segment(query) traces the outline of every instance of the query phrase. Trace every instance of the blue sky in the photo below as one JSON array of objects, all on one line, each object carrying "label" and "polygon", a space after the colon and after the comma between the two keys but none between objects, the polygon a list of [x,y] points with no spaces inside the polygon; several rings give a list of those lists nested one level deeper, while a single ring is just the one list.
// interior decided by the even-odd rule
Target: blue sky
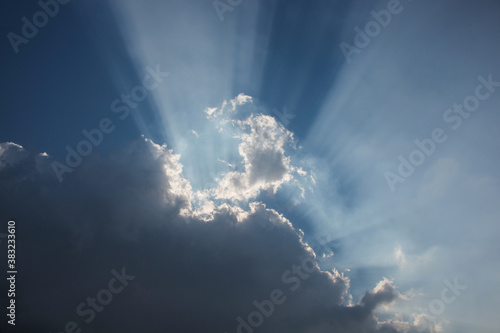
[{"label": "blue sky", "polygon": [[[316,259],[319,285],[300,292],[303,297],[261,326],[260,331],[332,332],[496,332],[499,323],[495,310],[498,299],[499,172],[500,74],[498,63],[500,32],[500,7],[496,1],[297,1],[132,1],[128,0],[47,2],[58,8],[26,43],[14,45],[8,33],[23,35],[23,16],[32,21],[42,5],[34,0],[2,4],[1,81],[3,110],[0,114],[0,160],[2,221],[19,220],[27,235],[34,235],[41,222],[62,233],[46,251],[85,268],[81,254],[98,257],[99,251],[110,252],[97,268],[80,269],[87,274],[109,274],[113,260],[135,268],[141,285],[121,303],[120,311],[131,311],[138,295],[154,293],[164,272],[148,268],[115,249],[132,240],[137,253],[147,253],[161,262],[162,255],[197,272],[222,259],[226,265],[209,278],[221,282],[235,267],[261,279],[252,280],[255,293],[265,292],[283,265],[308,255]],[[55,330],[75,313],[59,313],[57,309],[79,304],[70,297],[61,297],[50,313],[27,316],[22,330],[33,325]],[[182,270],[164,283],[162,296],[167,297],[178,279],[189,281],[207,307],[214,307],[204,284]],[[118,307],[109,318],[100,318],[85,328],[90,332],[141,326],[137,323],[115,323]],[[71,166],[66,155],[88,139],[82,131],[94,133],[92,151]],[[225,314],[208,321],[215,327],[235,331],[237,314],[223,306]],[[234,239],[252,239],[252,245],[240,245],[220,235],[229,235],[228,222],[234,220],[242,224]],[[149,329],[184,327],[185,320],[161,322],[161,314],[148,310],[156,320]],[[231,303],[240,314],[254,298],[250,291]],[[240,259],[253,252],[246,266],[216,251],[220,245]],[[298,313],[312,320],[299,327],[292,322],[276,324]],[[328,307],[320,295],[329,295],[333,307],[328,314],[299,306]],[[186,307],[198,321],[210,315],[201,307]],[[164,245],[154,233],[177,240],[184,245]],[[37,272],[38,264],[25,253],[26,270]],[[204,255],[188,264],[190,255],[175,257],[176,251]],[[76,281],[63,286],[78,301]],[[44,217],[54,223],[36,221],[45,204],[50,208]],[[248,286],[231,282],[222,295]],[[359,308],[367,311],[362,320],[350,312]],[[63,230],[70,235],[68,243],[59,243]],[[154,309],[164,301],[161,297],[148,304]],[[109,247],[100,243],[104,236],[112,238]],[[103,235],[94,224],[107,226]],[[189,238],[201,246],[193,250]],[[86,291],[99,287],[89,282]],[[452,289],[449,283],[467,287]]]}]

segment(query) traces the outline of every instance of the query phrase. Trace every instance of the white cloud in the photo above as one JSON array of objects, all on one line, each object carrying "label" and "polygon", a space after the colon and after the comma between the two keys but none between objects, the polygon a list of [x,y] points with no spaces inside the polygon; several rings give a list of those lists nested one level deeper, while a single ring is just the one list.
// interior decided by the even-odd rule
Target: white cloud
[{"label": "white cloud", "polygon": [[248,103],[252,103],[253,101],[251,96],[246,95],[242,93],[240,93],[237,97],[231,100],[230,102],[232,106],[232,111],[234,111],[236,110],[236,106],[240,106],[245,104]]},{"label": "white cloud", "polygon": [[222,116],[227,111],[226,108],[230,103],[231,107],[230,112],[235,112],[238,106],[244,105],[248,103],[252,103],[253,101],[252,97],[241,93],[235,97],[228,102],[224,100],[220,108],[214,107],[207,107],[204,112],[207,114],[207,119],[214,119]]},{"label": "white cloud", "polygon": [[244,121],[235,121],[235,124],[247,131],[239,136],[241,142],[239,146],[239,153],[243,159],[244,172],[230,172],[220,181],[216,193],[216,199],[244,200],[248,200],[256,197],[262,190],[275,193],[283,183],[289,182],[292,178],[292,168],[290,164],[290,157],[286,156],[285,150],[287,145],[293,144],[293,135],[281,125],[272,117],[260,114],[256,115],[252,115]]}]

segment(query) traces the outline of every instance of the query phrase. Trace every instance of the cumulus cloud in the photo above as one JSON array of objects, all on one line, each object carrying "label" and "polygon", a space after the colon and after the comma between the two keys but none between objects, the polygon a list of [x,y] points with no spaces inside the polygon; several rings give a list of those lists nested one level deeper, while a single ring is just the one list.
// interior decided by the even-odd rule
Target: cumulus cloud
[{"label": "cumulus cloud", "polygon": [[362,299],[361,302],[365,307],[367,309],[371,311],[375,309],[378,304],[391,303],[396,299],[397,295],[394,288],[393,284],[389,279],[385,279],[376,286],[372,292],[367,292]]},{"label": "cumulus cloud", "polygon": [[45,153],[34,155],[28,152],[21,146],[12,142],[5,142],[0,144],[0,170],[3,170],[4,181],[8,181],[9,177],[14,177],[22,175],[24,177],[32,177],[37,172],[42,172],[46,164],[42,163],[49,156]]},{"label": "cumulus cloud", "polygon": [[[385,279],[371,291],[367,292],[359,304],[351,304],[348,292],[349,279],[337,271],[322,271],[315,262],[315,254],[289,220],[260,202],[250,202],[247,210],[229,203],[215,204],[210,198],[210,193],[194,193],[189,182],[183,176],[179,156],[165,146],[142,138],[123,150],[112,152],[105,156],[93,154],[63,182],[59,183],[50,166],[51,157],[32,154],[14,143],[0,144],[0,218],[4,221],[15,219],[17,227],[17,259],[19,266],[17,302],[19,315],[16,327],[18,333],[38,331],[63,331],[68,322],[74,322],[84,332],[122,332],[127,331],[150,332],[237,332],[240,318],[248,323],[249,314],[257,311],[255,300],[260,304],[271,297],[273,290],[281,290],[283,302],[275,305],[272,315],[266,316],[255,332],[404,332],[391,323],[378,323],[373,311],[380,305],[394,301],[398,294],[391,282]],[[291,176],[290,162],[284,153],[284,145],[293,139],[292,134],[280,126],[271,117],[254,115],[237,124],[249,130],[241,136],[240,152],[246,165],[243,173],[228,173],[217,189],[220,197],[249,199],[260,189],[273,191]],[[121,292],[113,295],[113,300],[95,311],[87,302],[106,288],[115,271],[123,270],[133,278]],[[191,204],[195,199],[210,202],[204,208],[210,219],[201,219]],[[81,303],[88,312],[84,316],[76,310]]]},{"label": "cumulus cloud", "polygon": [[207,115],[207,118],[211,119],[215,119],[220,117],[230,112],[235,112],[238,106],[241,106],[253,102],[253,97],[241,93],[229,101],[224,100],[220,108],[214,107],[208,107],[204,110]]},{"label": "cumulus cloud", "polygon": [[217,199],[223,199],[246,200],[254,198],[263,190],[275,193],[282,184],[291,180],[293,168],[290,164],[290,157],[286,156],[285,149],[287,145],[293,143],[293,135],[281,125],[272,117],[260,114],[258,115],[252,115],[244,121],[236,121],[237,125],[249,131],[240,135],[241,142],[239,146],[239,153],[243,159],[244,168],[244,172],[229,172],[220,182],[216,192]]},{"label": "cumulus cloud", "polygon": [[241,106],[253,103],[252,96],[240,94],[230,101],[224,101],[220,107],[207,108],[205,112],[208,118],[213,121],[218,128],[233,140],[239,140],[238,151],[240,160],[228,162],[219,158],[218,160],[233,169],[217,179],[217,187],[210,189],[204,189],[203,193],[197,196],[203,196],[205,200],[228,200],[232,202],[248,202],[257,197],[263,192],[274,194],[287,183],[299,190],[299,196],[303,199],[305,195],[305,188],[311,189],[312,180],[304,178],[309,174],[304,168],[293,163],[291,153],[296,152],[296,144],[293,133],[289,131],[273,117],[257,112],[257,108],[240,109]]}]

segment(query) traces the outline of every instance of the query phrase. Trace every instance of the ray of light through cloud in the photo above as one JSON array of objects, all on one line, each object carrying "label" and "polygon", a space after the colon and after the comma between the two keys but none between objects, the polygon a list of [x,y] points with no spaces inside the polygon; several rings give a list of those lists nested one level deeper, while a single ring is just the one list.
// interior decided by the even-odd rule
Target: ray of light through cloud
[{"label": "ray of light through cloud", "polygon": [[[2,114],[0,136],[0,196],[2,221],[16,221],[20,258],[27,275],[19,275],[18,312],[19,333],[39,328],[70,332],[139,331],[282,332],[496,332],[499,324],[495,311],[498,300],[499,203],[498,138],[500,90],[498,5],[495,1],[409,0],[346,1],[298,0],[133,1],[129,0],[85,1],[42,0],[38,5],[13,6],[12,12],[23,20],[6,19],[6,29],[19,32],[28,42],[16,42],[7,33],[5,71],[16,78],[5,92],[6,107],[28,116],[32,110],[46,109],[48,125],[39,125],[40,114],[23,120]],[[21,80],[35,75],[37,65],[61,61],[61,69],[51,65],[22,89]],[[73,119],[61,113],[74,103]],[[0,247],[7,239],[4,229],[0,230]],[[47,286],[40,290],[32,276]],[[79,38],[72,41],[65,26]],[[45,11],[47,15],[20,13]],[[43,27],[37,22],[47,16]]]}]

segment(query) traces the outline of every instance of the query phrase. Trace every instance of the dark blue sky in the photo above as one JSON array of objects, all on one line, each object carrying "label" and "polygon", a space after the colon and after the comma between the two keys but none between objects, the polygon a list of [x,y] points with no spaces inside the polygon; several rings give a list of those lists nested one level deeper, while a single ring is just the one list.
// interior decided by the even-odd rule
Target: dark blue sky
[{"label": "dark blue sky", "polygon": [[[94,128],[100,119],[110,115],[110,103],[123,92],[117,87],[115,73],[110,67],[119,72],[125,87],[131,88],[141,79],[136,72],[115,18],[106,3],[90,2],[86,7],[75,1],[59,8],[60,12],[45,25],[29,43],[20,45],[18,55],[14,51],[7,38],[2,45],[2,81],[2,97],[9,112],[2,112],[0,121],[5,125],[0,133],[2,141],[13,141],[40,152],[46,151],[59,159],[66,153],[60,143],[75,144],[82,138],[80,130]],[[298,136],[305,136],[309,127],[335,80],[335,76],[344,62],[343,54],[337,46],[341,38],[339,29],[343,24],[348,5],[344,2],[333,2],[327,5],[317,6],[321,2],[307,3],[300,1],[279,1],[259,9],[255,34],[257,46],[250,57],[263,64],[262,73],[260,82],[248,77],[244,79],[236,77],[231,93],[235,95],[241,92],[251,95],[269,110],[275,108],[281,111],[285,106],[297,117],[290,127]],[[12,32],[19,33],[22,26],[20,18],[41,10],[35,1],[24,1],[2,5],[2,35]],[[99,149],[115,147],[125,140],[135,139],[140,133],[130,121],[124,121]],[[155,140],[163,141],[167,139],[156,126],[155,117],[151,106],[147,102],[140,105],[140,113],[145,118]],[[235,13],[234,17],[229,17],[225,25],[234,24],[236,31],[246,28],[244,24],[245,14]],[[213,10],[212,6],[207,2],[205,10]],[[231,96],[214,96],[223,99]],[[176,67],[173,63],[164,66]],[[220,29],[228,30],[221,24]]]}]

